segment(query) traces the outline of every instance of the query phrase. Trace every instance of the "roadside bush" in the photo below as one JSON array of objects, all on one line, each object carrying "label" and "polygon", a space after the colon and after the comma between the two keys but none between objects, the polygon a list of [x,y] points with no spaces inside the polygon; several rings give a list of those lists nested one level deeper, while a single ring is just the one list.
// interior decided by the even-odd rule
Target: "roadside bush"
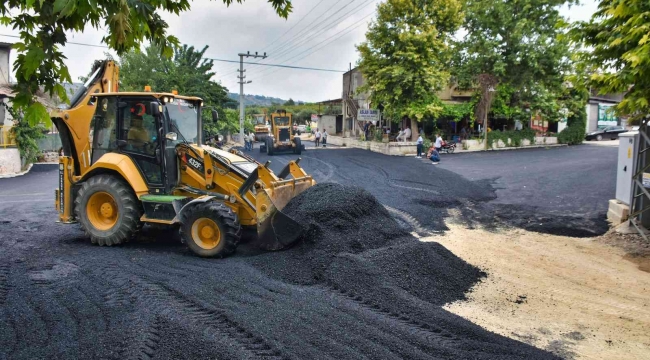
[{"label": "roadside bush", "polygon": [[[500,139],[508,147],[510,146],[515,147],[519,147],[523,145],[523,140],[528,139],[532,145],[535,143],[535,139],[536,133],[534,130],[526,128],[528,129],[516,130],[511,130],[505,131],[495,130],[488,133],[488,143],[491,144],[497,143]],[[508,145],[508,139],[512,142]]]},{"label": "roadside bush", "polygon": [[572,145],[576,145],[580,144],[584,141],[585,135],[585,127],[578,123],[576,126],[570,126],[566,127],[563,131],[559,133],[558,138],[559,143]]}]

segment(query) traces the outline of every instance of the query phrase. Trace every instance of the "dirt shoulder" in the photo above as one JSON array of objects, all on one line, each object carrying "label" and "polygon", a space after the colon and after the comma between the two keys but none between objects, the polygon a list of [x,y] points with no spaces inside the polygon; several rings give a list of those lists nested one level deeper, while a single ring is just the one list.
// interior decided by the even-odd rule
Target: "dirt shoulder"
[{"label": "dirt shoulder", "polygon": [[420,239],[438,242],[458,256],[489,273],[487,279],[474,287],[469,295],[469,300],[448,304],[445,308],[491,331],[553,352],[565,358],[589,359],[594,358],[619,359],[647,359],[650,352],[650,273],[641,270],[647,263],[647,257],[633,256],[621,246],[611,246],[620,240],[610,234],[598,238],[582,239],[541,234],[520,230],[504,230],[497,233],[483,230],[471,230],[452,224],[445,235]]}]

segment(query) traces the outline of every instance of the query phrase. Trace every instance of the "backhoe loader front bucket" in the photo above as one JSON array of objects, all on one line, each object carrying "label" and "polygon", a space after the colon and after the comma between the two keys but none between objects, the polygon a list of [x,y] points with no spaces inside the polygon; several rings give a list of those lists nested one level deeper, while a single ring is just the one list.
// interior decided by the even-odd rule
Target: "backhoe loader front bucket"
[{"label": "backhoe loader front bucket", "polygon": [[258,244],[262,249],[274,251],[288,247],[297,241],[303,233],[303,229],[301,225],[282,212],[288,202],[296,196],[315,184],[311,177],[303,177],[305,178],[287,180],[278,182],[271,188],[258,190],[256,203],[257,215]]}]

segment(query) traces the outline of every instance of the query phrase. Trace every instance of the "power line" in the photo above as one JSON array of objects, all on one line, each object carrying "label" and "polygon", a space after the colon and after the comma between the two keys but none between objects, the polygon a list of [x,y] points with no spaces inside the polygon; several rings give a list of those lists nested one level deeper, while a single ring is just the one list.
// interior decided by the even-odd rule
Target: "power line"
[{"label": "power line", "polygon": [[289,29],[286,31],[280,36],[274,40],[261,50],[262,51],[263,51],[276,42],[293,29],[309,16],[324,0],[320,0],[314,7],[310,9],[310,11],[295,24]]},{"label": "power line", "polygon": [[[296,35],[287,40],[286,40],[279,44],[266,51],[267,52],[271,53],[276,50],[281,48],[285,45],[291,42],[296,36],[300,36],[300,32]],[[322,16],[323,16],[333,8],[340,2],[343,0],[339,0],[324,11],[321,15]],[[228,73],[224,74],[224,78],[225,77],[229,76],[237,72],[236,70]],[[307,15],[312,12],[315,8],[314,6]],[[317,4],[318,7],[323,0]],[[307,16],[305,16],[301,21],[307,18]],[[255,61],[257,62],[261,62],[264,60],[258,60],[260,61]],[[290,29],[290,30],[294,28],[297,24]],[[268,46],[264,48],[265,49],[269,48],[268,47]],[[274,41],[274,42],[278,40],[279,38]],[[355,1],[357,0],[353,0],[351,1]],[[286,34],[288,31],[284,33]],[[300,30],[304,30],[304,27],[303,29]]]},{"label": "power line", "polygon": [[[341,70],[329,69],[318,68],[306,67],[293,66],[278,64],[259,63],[251,62],[243,62],[246,64],[262,66],[275,67],[289,68],[293,69],[310,70],[316,71],[337,72],[346,72]],[[74,42],[66,42],[66,44],[72,44],[74,45],[85,46],[103,48],[108,48],[108,46],[91,44]],[[204,59],[230,63],[239,63],[239,61],[214,58],[204,58]],[[19,36],[13,35],[0,34],[0,36],[4,36],[8,37],[19,38]]]},{"label": "power line", "polygon": [[[281,48],[295,39],[303,35],[302,32],[297,32],[299,33],[272,48],[266,51],[270,53],[276,50]],[[321,17],[323,17],[323,20],[315,24],[317,26],[328,20],[325,16],[325,15],[339,3],[344,0],[338,0],[338,1],[328,8],[325,12],[321,14]],[[350,3],[351,3],[357,0],[352,0]],[[304,28],[301,30],[305,30]],[[330,16],[332,15],[327,15]]]},{"label": "power line", "polygon": [[[361,21],[375,14],[376,10],[362,18],[359,23],[354,26],[355,27],[350,28],[352,25],[346,28],[317,44],[297,55],[300,55],[313,48],[321,44],[335,36],[339,34],[339,36],[333,39],[325,44],[321,46],[317,49],[306,54],[300,58],[294,60],[291,64],[301,60],[313,54],[322,49],[326,46],[344,36],[360,26],[365,24]],[[277,70],[265,74],[257,78],[258,80],[273,74],[273,73],[283,70],[278,68]],[[341,32],[346,31],[343,33]]]},{"label": "power line", "polygon": [[[283,50],[278,54],[273,55],[275,59],[281,59],[286,56],[299,49],[299,47],[306,44],[311,40],[325,33],[337,25],[356,14],[357,10],[367,5],[369,3],[377,0],[367,0],[360,4],[355,8],[351,10],[349,15],[344,17],[340,17],[334,20],[334,22],[330,23],[328,27],[323,28],[315,34],[311,35],[311,32],[306,34],[304,39],[300,40],[295,44]],[[265,73],[267,69],[264,69],[259,73],[255,75],[259,75]],[[290,60],[288,59],[280,63],[283,63]],[[312,32],[318,28],[318,26],[312,30]],[[338,10],[342,10],[345,6],[342,8]]]},{"label": "power line", "polygon": [[[244,61],[243,63],[245,64],[261,66],[276,67],[296,69],[311,70],[318,71],[335,72],[339,72],[343,73],[346,71],[340,70],[329,69],[317,68],[305,67],[293,66],[278,64],[260,63],[252,62],[248,62]],[[205,58],[205,59],[223,62],[234,63],[239,63],[239,61],[222,59],[212,58]]]},{"label": "power line", "polygon": [[[87,44],[86,43],[70,42],[66,41],[66,44],[70,44],[84,46],[100,48],[104,48],[108,49],[108,46],[101,45]],[[21,37],[16,35],[0,34],[0,36],[10,37],[13,38],[19,38]]]}]

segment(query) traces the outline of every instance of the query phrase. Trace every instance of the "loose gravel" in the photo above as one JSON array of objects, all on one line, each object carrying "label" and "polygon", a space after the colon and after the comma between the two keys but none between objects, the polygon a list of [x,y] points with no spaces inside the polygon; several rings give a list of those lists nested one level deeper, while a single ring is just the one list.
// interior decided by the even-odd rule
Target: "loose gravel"
[{"label": "loose gravel", "polygon": [[334,184],[320,184],[292,201],[284,210],[299,221],[307,232],[302,241],[284,252],[258,253],[245,243],[235,256],[220,260],[199,258],[191,254],[174,233],[145,226],[141,237],[121,247],[93,247],[76,226],[57,224],[50,196],[20,196],[37,188],[50,195],[56,184],[56,168],[48,172],[31,172],[12,188],[0,187],[0,204],[0,359],[71,358],[135,359],[209,358],[222,359],[318,359],[341,358],[422,359],[554,359],[552,354],[487,331],[442,309],[441,304],[460,299],[485,274],[461,260],[440,245],[420,243],[396,223],[374,196],[359,188]]}]

